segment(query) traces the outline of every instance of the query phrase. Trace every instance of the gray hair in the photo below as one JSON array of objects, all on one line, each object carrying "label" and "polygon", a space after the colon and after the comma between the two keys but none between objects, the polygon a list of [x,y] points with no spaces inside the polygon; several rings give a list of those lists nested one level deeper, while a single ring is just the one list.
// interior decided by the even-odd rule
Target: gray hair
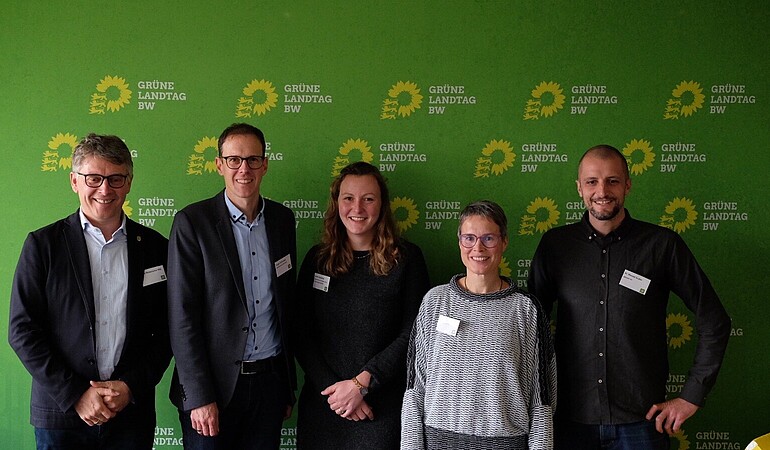
[{"label": "gray hair", "polygon": [[507,238],[507,218],[502,208],[497,203],[487,200],[481,200],[472,203],[466,206],[461,213],[459,219],[458,232],[458,237],[459,237],[463,223],[471,216],[480,216],[488,219],[495,223],[499,227],[501,236],[503,239]]},{"label": "gray hair", "polygon": [[80,168],[87,158],[100,158],[116,165],[124,165],[128,167],[129,176],[133,176],[133,163],[130,151],[124,141],[119,137],[112,135],[99,135],[91,133],[78,143],[73,152],[72,163],[72,172],[78,172]]}]

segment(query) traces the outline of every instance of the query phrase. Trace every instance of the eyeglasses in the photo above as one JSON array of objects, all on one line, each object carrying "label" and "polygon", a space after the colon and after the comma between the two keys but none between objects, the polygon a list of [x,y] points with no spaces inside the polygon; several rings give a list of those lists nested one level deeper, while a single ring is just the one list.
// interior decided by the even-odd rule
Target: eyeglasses
[{"label": "eyeglasses", "polygon": [[85,180],[85,184],[89,187],[94,188],[100,187],[106,179],[110,187],[116,189],[120,188],[124,186],[129,175],[118,174],[114,174],[106,176],[98,174],[84,174],[79,172],[75,172],[79,175],[83,176]]},{"label": "eyeglasses", "polygon": [[253,169],[257,169],[261,168],[264,162],[265,158],[264,156],[252,156],[245,158],[238,156],[220,156],[221,159],[225,160],[227,167],[235,170],[240,168],[244,160],[246,161],[249,168]]},{"label": "eyeglasses", "polygon": [[500,242],[502,236],[498,234],[486,234],[481,236],[477,236],[473,234],[459,234],[459,241],[462,246],[466,248],[470,248],[474,247],[477,241],[480,241],[484,247],[489,248],[493,248],[497,246]]}]

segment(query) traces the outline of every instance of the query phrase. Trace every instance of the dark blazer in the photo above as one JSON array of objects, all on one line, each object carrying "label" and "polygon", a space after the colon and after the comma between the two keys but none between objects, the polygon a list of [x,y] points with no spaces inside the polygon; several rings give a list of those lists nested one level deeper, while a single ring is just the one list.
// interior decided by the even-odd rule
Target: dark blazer
[{"label": "dark blazer", "polygon": [[[83,423],[73,407],[88,387],[90,380],[99,380],[95,346],[95,309],[89,256],[78,212],[70,216],[29,234],[23,246],[12,286],[9,325],[9,342],[32,377],[31,424],[41,428],[71,428]],[[144,270],[159,266],[166,267],[167,240],[157,232],[126,219],[128,272],[126,337],[120,360],[111,378],[123,380],[131,389],[133,400],[114,420],[123,416],[150,418],[155,425],[155,387],[162,377],[171,357],[167,324],[166,281],[143,286]]]},{"label": "dark blazer", "polygon": [[[176,364],[169,397],[180,410],[186,411],[214,402],[223,410],[230,403],[238,377],[247,337],[249,321],[240,261],[223,191],[214,197],[189,205],[176,214],[170,235],[169,248],[169,322],[171,342]],[[296,276],[296,240],[295,219],[290,209],[265,198],[264,217],[272,266],[272,289],[284,358],[282,366],[289,381],[289,389],[286,393],[287,404],[293,404],[296,381],[294,358],[289,339],[294,301]],[[274,263],[288,255],[291,259],[292,269],[277,277]]]}]

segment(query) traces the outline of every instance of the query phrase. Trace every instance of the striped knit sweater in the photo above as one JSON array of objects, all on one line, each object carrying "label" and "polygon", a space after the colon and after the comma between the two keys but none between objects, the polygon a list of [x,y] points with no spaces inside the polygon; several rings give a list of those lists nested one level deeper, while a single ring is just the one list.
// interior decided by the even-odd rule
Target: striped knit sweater
[{"label": "striped knit sweater", "polygon": [[[553,448],[553,413],[556,403],[556,369],[549,323],[538,301],[514,287],[483,295],[472,294],[460,288],[457,282],[464,275],[455,275],[448,284],[435,287],[426,294],[413,328],[409,345],[407,389],[403,400],[401,450],[436,449],[522,449],[537,450]],[[455,336],[436,331],[440,315],[460,320]]]}]

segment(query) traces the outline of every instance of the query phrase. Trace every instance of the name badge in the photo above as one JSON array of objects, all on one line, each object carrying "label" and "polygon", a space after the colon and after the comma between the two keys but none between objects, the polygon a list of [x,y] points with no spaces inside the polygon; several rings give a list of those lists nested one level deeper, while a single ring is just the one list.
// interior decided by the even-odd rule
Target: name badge
[{"label": "name badge", "polygon": [[168,280],[167,279],[163,265],[160,265],[155,267],[149,268],[144,270],[143,283],[143,287],[164,281]]},{"label": "name badge", "polygon": [[313,281],[313,288],[326,292],[328,292],[330,281],[330,277],[319,273],[315,273]]},{"label": "name badge", "polygon": [[651,280],[645,277],[626,269],[623,274],[619,283],[620,285],[625,287],[635,292],[645,295],[648,289]]},{"label": "name badge", "polygon": [[453,336],[456,336],[459,327],[460,321],[459,319],[455,319],[444,315],[440,315],[437,323],[436,330],[441,333]]},{"label": "name badge", "polygon": [[291,258],[289,254],[275,262],[276,274],[278,278],[293,268]]}]

